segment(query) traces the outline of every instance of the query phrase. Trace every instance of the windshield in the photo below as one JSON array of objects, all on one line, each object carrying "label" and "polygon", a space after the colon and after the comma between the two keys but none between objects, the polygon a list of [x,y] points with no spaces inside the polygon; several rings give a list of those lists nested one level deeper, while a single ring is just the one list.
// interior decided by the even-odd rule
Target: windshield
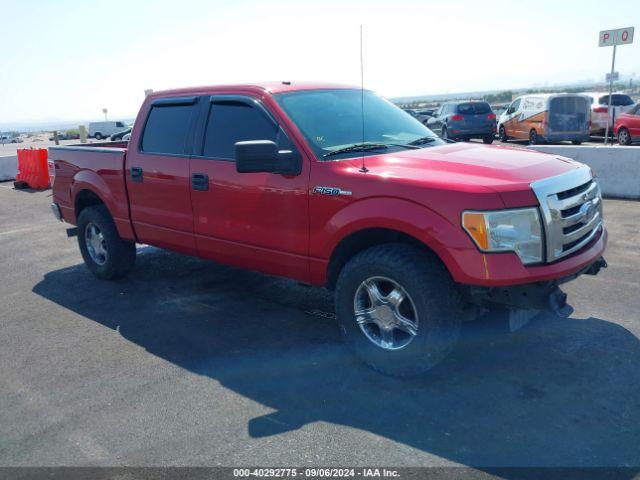
[{"label": "windshield", "polygon": [[[362,91],[352,89],[336,89],[334,90],[315,90],[281,93],[274,96],[282,108],[298,127],[320,159],[330,152],[363,143],[362,107]],[[364,91],[364,143],[383,144],[398,148],[425,137],[434,137],[433,141],[421,143],[421,147],[445,144],[434,133],[409,114],[371,91]],[[377,154],[381,152],[371,149],[364,152],[347,151],[333,157],[340,158]]]}]

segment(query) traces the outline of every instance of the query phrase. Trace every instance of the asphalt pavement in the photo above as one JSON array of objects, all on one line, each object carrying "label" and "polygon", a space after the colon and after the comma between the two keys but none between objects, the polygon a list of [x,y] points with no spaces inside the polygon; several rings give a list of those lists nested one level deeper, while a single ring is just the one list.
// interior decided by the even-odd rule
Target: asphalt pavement
[{"label": "asphalt pavement", "polygon": [[331,296],[324,290],[147,247],[140,247],[135,271],[126,279],[108,283],[93,278],[83,265],[75,239],[69,239],[49,210],[50,192],[15,191],[7,181],[0,188],[0,466],[176,465],[237,466],[410,466],[463,465],[489,471],[498,466],[631,466],[634,474],[640,471],[640,207],[640,202],[605,200],[605,214],[611,240],[606,256],[610,266],[596,277],[584,276],[565,287],[576,313],[566,320],[543,313],[516,333],[503,333],[494,318],[465,326],[462,341],[451,356],[430,372],[415,379],[394,379],[377,374],[354,360],[340,340],[332,314]]}]

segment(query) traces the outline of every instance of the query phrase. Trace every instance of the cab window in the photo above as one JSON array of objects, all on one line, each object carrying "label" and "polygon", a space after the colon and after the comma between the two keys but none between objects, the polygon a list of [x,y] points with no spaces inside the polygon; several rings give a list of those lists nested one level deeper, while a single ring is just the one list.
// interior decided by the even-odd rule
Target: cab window
[{"label": "cab window", "polygon": [[261,140],[269,140],[277,143],[280,149],[287,150],[294,150],[294,146],[279,126],[258,106],[254,104],[252,100],[226,100],[222,99],[212,101],[209,111],[205,131],[205,135],[201,153],[203,157],[225,160],[235,160],[235,143],[240,141]]}]

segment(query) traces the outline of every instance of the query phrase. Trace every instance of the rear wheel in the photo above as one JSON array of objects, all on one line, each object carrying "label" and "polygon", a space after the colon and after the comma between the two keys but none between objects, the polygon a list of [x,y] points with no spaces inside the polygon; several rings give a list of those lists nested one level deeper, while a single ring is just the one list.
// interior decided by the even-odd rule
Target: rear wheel
[{"label": "rear wheel", "polygon": [[570,142],[574,145],[581,145],[582,143],[583,142],[578,140],[574,140]]},{"label": "rear wheel", "polygon": [[505,127],[502,124],[499,129],[499,140],[502,142],[507,142],[508,140]]},{"label": "rear wheel", "polygon": [[626,128],[622,127],[621,127],[618,132],[618,143],[621,145],[630,145],[631,143],[631,137],[629,132]]},{"label": "rear wheel", "polygon": [[492,135],[487,135],[482,138],[484,144],[492,144],[494,140],[494,136]]},{"label": "rear wheel", "polygon": [[95,139],[100,140],[103,138],[102,134],[98,132],[94,135]]},{"label": "rear wheel", "polygon": [[529,144],[531,145],[535,145],[539,143],[539,140],[537,132],[535,129],[531,129],[531,130],[529,133]]},{"label": "rear wheel", "polygon": [[458,339],[462,315],[459,294],[449,274],[437,258],[412,246],[401,244],[386,244],[367,249],[352,258],[342,270],[337,282],[335,296],[337,317],[343,336],[362,360],[373,368],[385,374],[403,376],[419,374],[432,368],[448,354]]},{"label": "rear wheel", "polygon": [[79,247],[85,263],[89,270],[98,278],[108,280],[124,276],[134,267],[136,252],[135,243],[121,239],[114,223],[106,207],[102,206],[86,207],[78,216],[78,237]]}]

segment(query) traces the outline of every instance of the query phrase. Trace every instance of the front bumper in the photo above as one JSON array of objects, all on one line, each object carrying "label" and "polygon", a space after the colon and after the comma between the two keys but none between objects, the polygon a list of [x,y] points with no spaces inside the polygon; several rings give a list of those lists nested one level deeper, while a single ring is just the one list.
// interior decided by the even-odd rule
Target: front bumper
[{"label": "front bumper", "polygon": [[460,284],[473,285],[488,287],[521,285],[545,281],[550,281],[571,276],[597,261],[604,254],[608,237],[606,229],[602,226],[600,232],[587,244],[578,251],[553,263],[527,266],[523,265],[517,254],[509,252],[501,253],[483,253],[474,248],[456,250],[449,258],[451,261],[447,265],[455,281]]},{"label": "front bumper", "polygon": [[499,304],[514,308],[524,309],[549,310],[561,316],[567,316],[573,311],[566,303],[566,294],[560,290],[559,286],[576,278],[581,275],[597,275],[601,269],[608,267],[604,257],[599,257],[596,261],[576,272],[567,276],[553,280],[513,286],[491,287],[485,287],[469,285],[459,285],[460,289],[467,302],[476,306],[485,307],[489,304]]}]

